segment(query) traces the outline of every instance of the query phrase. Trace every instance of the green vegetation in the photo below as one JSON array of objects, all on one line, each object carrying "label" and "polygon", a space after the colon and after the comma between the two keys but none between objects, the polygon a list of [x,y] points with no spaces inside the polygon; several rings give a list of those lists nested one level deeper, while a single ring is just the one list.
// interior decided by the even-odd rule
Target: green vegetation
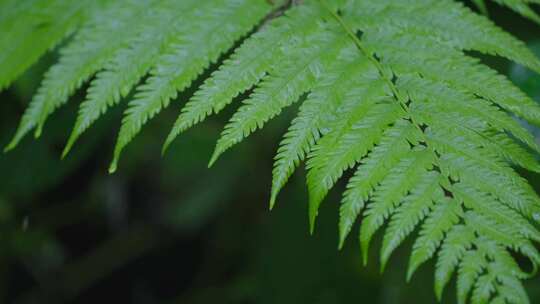
[{"label": "green vegetation", "polygon": [[[128,0],[122,1],[8,0],[0,2],[0,42],[0,88],[6,88],[46,51],[60,44],[58,61],[49,68],[5,151],[13,150],[25,135],[34,130],[36,138],[47,131],[46,120],[87,82],[88,88],[62,155],[66,157],[83,133],[115,105],[127,101],[109,170],[115,173],[123,150],[152,118],[172,103],[183,107],[163,146],[163,152],[183,132],[235,102],[241,104],[225,126],[209,164],[295,103],[300,107],[276,151],[269,207],[273,208],[278,195],[298,166],[305,161],[309,196],[309,222],[313,233],[321,203],[347,170],[354,169],[343,195],[339,216],[339,247],[343,246],[355,223],[360,222],[359,235],[364,264],[368,259],[369,246],[375,233],[386,225],[380,255],[381,269],[404,240],[417,230],[407,273],[409,279],[423,263],[435,257],[435,292],[438,299],[456,272],[458,303],[529,303],[522,281],[535,275],[540,259],[537,245],[540,240],[540,199],[530,183],[515,170],[540,173],[539,146],[534,137],[515,117],[540,127],[540,106],[507,78],[478,59],[476,53],[504,58],[540,74],[540,60],[519,40],[460,2],[448,0],[318,0],[281,3],[259,0]],[[529,5],[540,2],[528,0],[495,0],[537,23],[540,19]],[[188,100],[176,100],[198,80],[202,81]],[[527,259],[526,266],[519,265],[516,256]],[[485,12],[485,1],[473,1]]]}]

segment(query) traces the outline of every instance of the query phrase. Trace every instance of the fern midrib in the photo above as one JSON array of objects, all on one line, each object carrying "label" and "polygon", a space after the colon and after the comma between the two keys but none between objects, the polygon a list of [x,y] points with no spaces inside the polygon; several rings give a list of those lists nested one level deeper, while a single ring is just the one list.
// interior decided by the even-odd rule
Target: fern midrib
[{"label": "fern midrib", "polygon": [[372,62],[379,72],[381,78],[385,81],[395,97],[405,112],[409,113],[407,105],[403,97],[397,89],[391,79],[386,73],[380,62],[366,49],[353,31],[343,19],[333,10],[328,6],[325,0],[319,0],[319,1],[338,23],[355,44],[362,54]]}]

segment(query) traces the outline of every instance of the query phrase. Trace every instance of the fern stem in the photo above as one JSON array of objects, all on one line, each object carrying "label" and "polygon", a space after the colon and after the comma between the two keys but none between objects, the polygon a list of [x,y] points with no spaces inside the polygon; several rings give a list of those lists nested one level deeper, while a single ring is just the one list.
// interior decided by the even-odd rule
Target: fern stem
[{"label": "fern stem", "polygon": [[323,6],[332,16],[340,25],[346,32],[353,41],[358,49],[361,51],[363,55],[375,65],[384,81],[386,82],[391,90],[400,103],[406,108],[403,98],[397,89],[394,84],[388,76],[385,71],[381,64],[366,47],[364,47],[362,43],[355,33],[339,15],[327,5],[325,0],[319,0]]},{"label": "fern stem", "polygon": [[[419,124],[415,122],[415,120],[413,116],[410,112],[407,104],[404,97],[400,93],[394,83],[384,69],[379,60],[374,57],[372,52],[369,51],[362,43],[358,37],[348,24],[343,19],[338,13],[331,9],[328,5],[325,0],[318,0],[321,4],[340,25],[346,32],[347,34],[352,40],[361,53],[371,62],[372,62],[378,71],[383,81],[385,81],[402,108],[407,114],[408,118],[421,132],[422,135],[424,133],[422,129]],[[426,137],[423,135],[423,139]]]}]

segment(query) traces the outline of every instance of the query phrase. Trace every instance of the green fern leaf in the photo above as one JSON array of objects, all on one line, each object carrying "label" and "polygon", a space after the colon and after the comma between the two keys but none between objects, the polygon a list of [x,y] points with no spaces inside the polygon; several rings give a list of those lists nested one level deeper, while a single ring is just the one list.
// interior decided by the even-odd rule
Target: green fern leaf
[{"label": "green fern leaf", "polygon": [[364,263],[367,263],[369,245],[372,238],[375,233],[394,212],[397,207],[403,203],[403,198],[416,184],[425,179],[435,162],[435,155],[431,149],[420,149],[412,151],[393,168],[390,173],[381,183],[376,189],[372,202],[367,207],[361,226],[360,240],[363,256]]},{"label": "green fern leaf", "polygon": [[[446,114],[452,112],[471,116],[467,120],[481,120],[487,124],[494,130],[502,132],[507,132],[511,134],[535,151],[540,151],[540,148],[532,135],[514,119],[494,106],[489,102],[482,99],[475,98],[467,93],[452,89],[443,83],[437,83],[428,79],[410,75],[405,75],[400,78],[399,88],[407,92],[411,99],[415,100],[416,105],[420,101],[426,101],[425,106],[432,107],[428,110]],[[539,164],[530,164],[533,169]]]},{"label": "green fern leaf", "polygon": [[[474,94],[494,103],[507,110],[535,124],[540,125],[540,106],[516,87],[505,77],[486,66],[479,63],[478,59],[468,57],[458,50],[441,44],[438,40],[445,37],[427,37],[419,33],[395,30],[375,34],[365,33],[365,43],[377,49],[384,63],[392,67],[395,73],[402,74],[419,74],[429,79],[447,84],[456,89],[465,91]],[[440,73],[442,68],[446,73]]]},{"label": "green fern leaf", "polygon": [[319,80],[321,74],[325,73],[326,69],[332,64],[339,54],[340,48],[351,42],[342,34],[337,34],[332,31],[328,31],[321,27],[312,35],[305,36],[295,43],[283,46],[283,53],[288,55],[277,66],[274,71],[264,78],[259,86],[232,117],[222,133],[210,162],[210,164],[214,163],[220,155],[232,146],[242,140],[257,129],[262,127],[266,122],[280,113],[282,109],[299,100],[302,95],[314,87]]},{"label": "green fern leaf", "polygon": [[281,60],[285,54],[279,49],[281,45],[287,45],[293,42],[300,35],[310,35],[318,29],[317,23],[319,19],[320,10],[317,6],[309,5],[294,7],[287,11],[285,15],[275,19],[252,36],[236,49],[233,55],[223,63],[219,69],[212,74],[184,107],[166,141],[164,149],[182,132],[202,121],[209,115],[213,113],[218,113],[236,97],[258,83],[272,68],[273,62]]},{"label": "green fern leaf", "polygon": [[104,67],[103,71],[99,72],[91,83],[85,101],[81,104],[78,117],[62,156],[65,156],[73,146],[75,142],[87,128],[112,106],[120,102],[120,98],[125,98],[132,89],[156,62],[158,56],[174,39],[177,34],[177,28],[185,21],[177,14],[193,8],[199,3],[195,1],[176,1],[170,0],[151,6],[143,17],[143,22],[136,25],[135,34],[124,44],[128,47],[120,49]]},{"label": "green fern leaf", "polygon": [[499,223],[511,228],[516,232],[524,237],[539,241],[540,241],[540,232],[524,218],[519,215],[516,211],[502,204],[492,197],[484,193],[482,193],[462,183],[457,183],[452,186],[452,193],[461,199],[467,207],[480,213],[481,213]]},{"label": "green fern leaf", "polygon": [[60,51],[60,59],[58,63],[52,66],[46,74],[41,86],[23,116],[16,134],[5,150],[12,150],[23,137],[34,128],[37,127],[35,134],[39,137],[46,119],[56,108],[65,103],[72,94],[88,79],[105,64],[115,51],[122,47],[122,43],[129,35],[133,22],[137,19],[137,15],[142,13],[149,2],[132,0],[124,2],[114,2],[100,14],[96,14],[79,32],[72,42]]},{"label": "green fern leaf", "polygon": [[0,40],[0,48],[2,52],[0,56],[0,91],[8,86],[47,51],[51,49],[76,29],[80,22],[84,19],[91,9],[90,7],[92,3],[88,1],[36,0],[21,1],[17,0],[7,0],[0,3],[0,26],[2,33]]},{"label": "green fern leaf", "polygon": [[318,85],[314,87],[300,108],[298,115],[293,121],[288,131],[284,136],[276,155],[273,173],[272,189],[270,207],[274,205],[277,195],[301,161],[303,161],[313,146],[321,136],[321,132],[327,130],[332,120],[332,115],[344,103],[344,94],[358,83],[356,79],[361,78],[371,66],[367,60],[359,55],[355,47],[344,48],[330,69],[322,76]]},{"label": "green fern leaf", "polygon": [[[492,193],[503,203],[519,212],[524,216],[532,220],[538,221],[540,218],[540,209],[539,199],[532,188],[527,184],[525,180],[514,172],[509,166],[492,154],[492,151],[475,146],[475,142],[464,142],[462,136],[464,133],[441,126],[437,130],[433,129],[428,130],[427,135],[430,142],[434,146],[436,150],[443,154],[440,158],[441,168],[450,175],[458,178],[465,184],[473,185],[480,190],[488,193]],[[445,136],[446,140],[442,141],[440,136]]]},{"label": "green fern leaf", "polygon": [[[343,111],[348,112],[333,124],[330,128],[331,132],[322,138],[313,149],[309,156],[307,164],[308,172],[307,178],[309,194],[309,209],[310,227],[313,232],[316,217],[321,203],[328,192],[342,175],[344,171],[352,167],[371,150],[374,145],[379,142],[382,137],[384,128],[396,121],[402,113],[400,108],[396,105],[388,104],[384,98],[384,84],[379,85],[366,83],[365,91],[358,97],[352,94],[354,106],[344,106]],[[382,102],[375,104],[378,98],[382,98]]]},{"label": "green fern leaf", "polygon": [[439,252],[435,275],[435,292],[439,300],[441,299],[443,291],[445,287],[451,279],[452,275],[461,259],[466,253],[467,249],[471,247],[475,239],[474,233],[466,226],[460,225],[456,225],[449,231]]},{"label": "green fern leaf", "polygon": [[[155,68],[151,72],[151,77],[143,84],[137,88],[137,92],[134,98],[129,104],[125,114],[114,151],[114,156],[108,172],[115,172],[120,155],[125,146],[129,143],[147,121],[153,117],[169,104],[170,100],[176,98],[179,91],[186,89],[204,70],[211,63],[217,61],[220,55],[230,48],[239,38],[250,30],[268,13],[271,8],[269,4],[263,2],[255,3],[245,0],[236,0],[232,1],[218,1],[214,3],[206,2],[198,8],[183,16],[182,28],[178,30],[179,37],[157,61]],[[224,26],[223,20],[235,20]]]},{"label": "green fern leaf", "polygon": [[339,225],[340,235],[340,242],[339,247],[342,247],[345,240],[357,218],[368,200],[374,189],[389,173],[392,167],[396,165],[400,159],[405,157],[410,150],[410,143],[415,144],[419,143],[418,131],[413,125],[404,120],[398,120],[394,126],[386,131],[380,142],[369,155],[359,166],[354,175],[348,182],[347,189],[344,193],[340,210],[340,221]]},{"label": "green fern leaf", "polygon": [[[407,30],[413,33],[417,31],[426,36],[436,38],[438,42],[452,48],[463,50],[472,50],[504,57],[540,72],[540,61],[522,42],[500,29],[488,19],[473,13],[460,3],[454,1],[412,0],[396,1],[388,0],[374,2],[364,1],[351,1],[351,8],[347,11],[353,13],[347,20],[351,22],[352,27],[367,32],[369,36],[373,30],[380,32],[384,35],[393,32]],[[410,18],[410,13],[421,10],[423,18]],[[380,20],[390,21],[381,24]],[[374,36],[380,36],[377,32]]]},{"label": "green fern leaf", "polygon": [[411,190],[409,195],[403,199],[403,202],[399,208],[397,208],[389,223],[385,233],[381,250],[381,268],[384,269],[389,258],[392,253],[414,229],[418,224],[428,213],[435,201],[440,200],[444,198],[444,193],[439,183],[440,177],[438,173],[432,171],[424,175],[415,187]]},{"label": "green fern leaf", "polygon": [[490,131],[483,134],[484,138],[491,138],[491,143],[487,145],[493,149],[497,154],[502,156],[506,159],[511,163],[515,165],[529,170],[534,172],[538,172],[539,166],[538,159],[536,155],[525,148],[506,134]]},{"label": "green fern leaf", "polygon": [[491,239],[496,240],[500,243],[504,244],[530,258],[532,263],[538,265],[540,260],[540,255],[534,245],[527,239],[521,236],[511,227],[502,225],[475,212],[469,211],[465,216],[466,223],[475,229],[478,233]]},{"label": "green fern leaf", "polygon": [[407,280],[409,280],[417,269],[421,265],[431,258],[432,258],[441,243],[445,238],[445,236],[454,226],[458,224],[462,215],[462,208],[457,200],[449,199],[435,202],[435,206],[431,208],[431,212],[427,217],[422,226],[418,237],[413,246],[413,250],[410,258],[409,267],[407,273]]},{"label": "green fern leaf", "polygon": [[465,253],[463,258],[459,266],[459,274],[457,284],[458,304],[466,304],[469,294],[473,288],[476,281],[486,267],[486,260],[483,254],[479,254],[474,251],[470,250]]}]

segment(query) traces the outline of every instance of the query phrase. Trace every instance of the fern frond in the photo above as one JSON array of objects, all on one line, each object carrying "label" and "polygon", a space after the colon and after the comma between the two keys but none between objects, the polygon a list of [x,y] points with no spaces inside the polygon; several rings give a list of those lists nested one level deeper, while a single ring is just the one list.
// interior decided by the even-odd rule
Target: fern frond
[{"label": "fern frond", "polygon": [[[539,199],[535,192],[525,180],[514,172],[507,164],[505,164],[492,155],[490,151],[476,147],[467,147],[468,143],[464,143],[458,134],[452,134],[450,130],[442,130],[438,133],[429,132],[428,137],[438,151],[443,154],[440,158],[441,169],[466,184],[473,185],[480,190],[489,193],[491,193],[505,204],[519,212],[527,218],[538,222],[540,213],[540,206]],[[449,143],[443,143],[438,136],[448,136]]]},{"label": "fern frond", "polygon": [[478,254],[476,251],[470,250],[465,253],[459,265],[459,274],[457,282],[457,286],[458,304],[466,304],[469,294],[473,288],[475,283],[480,275],[482,274],[487,265],[485,256],[482,254]]},{"label": "fern frond", "polygon": [[[402,74],[419,74],[426,78],[447,84],[456,89],[466,91],[481,97],[494,103],[506,110],[515,114],[535,124],[540,125],[540,106],[509,81],[506,77],[499,74],[485,65],[479,64],[479,60],[465,55],[460,51],[441,44],[438,40],[414,32],[410,33],[400,29],[396,29],[392,32],[372,33],[364,33],[364,42],[376,49],[384,64],[390,66],[395,73]],[[445,73],[439,73],[442,69]]]},{"label": "fern frond", "polygon": [[470,248],[464,256],[460,264],[458,280],[458,303],[466,303],[469,298],[470,291],[474,290],[470,296],[471,303],[529,303],[528,297],[520,280],[529,277],[522,270],[505,248],[496,242],[480,235],[474,242],[474,248]]},{"label": "fern frond", "polygon": [[448,233],[446,236],[439,252],[435,273],[435,292],[440,302],[444,288],[450,280],[454,272],[460,261],[467,251],[473,244],[475,240],[475,236],[473,231],[469,227],[461,225],[455,225]]},{"label": "fern frond", "polygon": [[355,47],[351,46],[342,50],[336,61],[326,73],[322,75],[319,84],[313,88],[300,108],[298,115],[292,122],[281,143],[275,158],[270,206],[272,208],[279,192],[301,161],[303,161],[323,132],[327,132],[332,119],[332,115],[344,104],[344,95],[353,87],[360,83],[356,79],[362,79],[362,75],[366,73],[372,66],[367,60],[359,55]]},{"label": "fern frond", "polygon": [[385,233],[381,250],[381,268],[384,269],[389,258],[392,253],[425,217],[435,202],[444,199],[444,194],[443,190],[440,186],[440,174],[432,171],[424,175],[411,191],[409,195],[403,199],[403,203],[395,212],[391,218]]},{"label": "fern frond", "polygon": [[280,45],[287,45],[294,42],[298,36],[313,34],[318,28],[320,10],[317,6],[309,5],[303,5],[288,10],[284,15],[273,20],[239,46],[230,58],[225,60],[218,70],[211,75],[183,108],[172,130],[167,138],[164,149],[182,132],[196,124],[203,121],[207,116],[213,113],[218,113],[236,97],[254,86],[268,73],[273,69],[273,63],[282,59],[286,54],[280,49]]},{"label": "fern frond", "polygon": [[347,189],[344,193],[340,210],[340,221],[339,225],[340,235],[340,247],[342,246],[354,223],[368,200],[374,189],[389,173],[392,167],[393,167],[410,152],[411,144],[416,145],[420,141],[418,131],[414,126],[407,121],[403,120],[398,120],[394,126],[386,131],[380,142],[366,158],[362,160],[354,175],[349,181],[347,185]]},{"label": "fern frond", "polygon": [[431,176],[429,171],[433,166],[435,162],[435,153],[430,149],[419,149],[410,152],[395,167],[391,169],[390,173],[380,184],[375,190],[372,202],[368,205],[361,224],[360,235],[360,241],[364,263],[367,263],[369,245],[372,238],[375,233],[394,212],[399,205],[403,203],[403,197],[417,185],[422,181]]},{"label": "fern frond", "polygon": [[539,241],[540,241],[540,232],[524,218],[519,215],[516,211],[502,204],[488,194],[479,192],[479,191],[461,183],[457,183],[452,186],[452,193],[463,201],[465,206],[490,218],[508,227],[512,227],[513,230],[524,237]]},{"label": "fern frond", "polygon": [[282,45],[284,57],[268,76],[264,77],[261,83],[233,116],[225,127],[221,137],[218,141],[213,155],[209,164],[214,163],[220,155],[232,146],[242,140],[257,129],[262,127],[266,122],[280,113],[282,109],[299,100],[301,96],[316,85],[320,77],[335,60],[339,54],[340,49],[345,45],[350,44],[348,37],[336,30],[326,30],[323,24],[318,24],[319,28],[313,35],[299,36],[297,41],[287,45]]},{"label": "fern frond", "polygon": [[[336,127],[332,127],[332,131],[328,134],[314,147],[307,163],[308,173],[308,182],[310,209],[310,222],[313,229],[315,219],[317,215],[320,204],[328,192],[344,171],[354,166],[380,139],[385,128],[392,123],[402,114],[401,109],[397,106],[392,106],[382,103],[380,106],[376,105],[364,113],[365,117],[359,116],[356,109],[351,109],[351,113],[356,114],[349,118],[347,126],[338,121]],[[375,101],[377,97],[372,95],[370,91],[364,98],[370,98]],[[363,105],[361,102],[358,108],[362,109]],[[377,88],[375,86],[375,94],[380,94],[380,92],[376,92]],[[364,103],[369,103],[368,99]],[[372,91],[373,87],[368,90]]]},{"label": "fern frond", "polygon": [[[421,93],[415,93],[407,88],[411,83],[401,85],[404,89],[408,91],[410,96],[421,102],[414,103],[411,109],[418,121],[434,127],[440,127],[479,145],[487,150],[492,150],[492,154],[498,158],[507,160],[531,171],[538,172],[540,168],[537,158],[528,149],[523,147],[504,131],[508,131],[528,144],[531,149],[538,151],[538,147],[534,138],[512,118],[501,112],[484,100],[478,99],[471,99],[455,91],[451,93],[446,91],[445,88],[437,85],[431,88],[436,91],[431,91],[427,85],[413,86],[416,92],[425,91]],[[429,98],[425,93],[431,94]]]},{"label": "fern frond", "polygon": [[7,87],[46,52],[54,47],[64,38],[74,31],[89,13],[93,4],[89,1],[37,0],[22,1],[14,0],[0,2],[0,26],[2,33],[0,40],[0,48],[2,52],[0,56],[0,90]]},{"label": "fern frond", "polygon": [[[528,182],[516,172],[520,168],[540,173],[539,146],[535,138],[515,120],[514,116],[540,126],[540,106],[507,79],[472,56],[475,52],[503,57],[540,73],[540,61],[523,43],[462,4],[452,0],[379,0],[301,1],[282,6],[262,0],[214,0],[210,1],[132,0],[98,6],[68,45],[60,50],[60,60],[49,71],[28,109],[8,150],[35,126],[38,136],[47,117],[95,73],[64,152],[69,151],[79,136],[98,118],[136,88],[124,114],[110,170],[115,171],[121,152],[148,120],[154,117],[225,53],[232,52],[194,94],[181,111],[165,143],[163,150],[181,133],[249,93],[225,127],[210,161],[211,165],[224,152],[256,131],[294,102],[302,105],[279,145],[274,164],[270,206],[300,163],[306,161],[309,196],[309,219],[311,232],[323,200],[346,170],[354,169],[340,205],[339,248],[360,217],[360,240],[364,263],[372,237],[386,224],[380,258],[383,269],[395,249],[418,228],[410,259],[407,280],[424,263],[435,256],[435,292],[438,299],[456,272],[459,303],[528,303],[521,281],[531,276],[520,268],[512,254],[524,255],[536,270],[540,264],[539,241],[540,199]],[[13,65],[9,74],[0,79],[0,88],[11,81],[21,69],[75,28],[75,10],[59,15],[48,35],[28,58]],[[539,0],[494,0],[534,20],[539,19],[530,7]],[[14,33],[0,38],[0,47],[21,32],[34,32],[9,18],[0,18],[0,28],[11,28]],[[12,50],[26,45],[18,37]],[[45,6],[44,2],[29,0],[30,5]],[[6,5],[24,7],[11,0]],[[0,67],[5,64],[5,56],[0,58]],[[481,8],[485,1],[475,1]]]},{"label": "fern frond", "polygon": [[537,156],[533,153],[532,153],[510,137],[507,134],[490,131],[483,134],[485,138],[492,138],[491,142],[496,144],[488,145],[494,149],[500,155],[506,158],[511,163],[534,172],[539,172],[539,164]]},{"label": "fern frond", "polygon": [[103,70],[99,72],[90,84],[86,98],[81,105],[75,125],[63,152],[64,157],[85,130],[112,106],[118,103],[129,94],[132,89],[156,62],[159,54],[171,43],[178,33],[177,29],[185,21],[178,12],[184,12],[199,4],[195,1],[163,1],[156,5],[151,6],[143,17],[143,21],[135,25],[135,34],[125,42],[125,47],[119,50],[115,54],[105,65]]},{"label": "fern frond", "polygon": [[46,119],[56,108],[65,103],[72,94],[88,79],[105,64],[115,51],[122,47],[124,40],[128,38],[134,23],[138,20],[137,15],[141,14],[150,3],[149,1],[140,1],[132,0],[123,2],[113,2],[100,14],[96,14],[78,33],[71,43],[60,50],[60,60],[48,70],[40,87],[23,116],[15,136],[5,149],[9,150],[14,148],[23,137],[34,128],[37,127],[35,134],[39,138]]},{"label": "fern frond", "polygon": [[[245,0],[205,2],[190,12],[182,16],[184,20],[178,32],[178,38],[158,59],[149,79],[143,84],[137,88],[137,92],[133,100],[129,104],[122,122],[109,171],[114,173],[121,153],[124,148],[140,130],[145,123],[169,104],[170,100],[176,98],[178,92],[187,88],[212,62],[216,62],[221,54],[228,50],[243,35],[252,29],[269,11],[272,7],[267,3],[261,2],[255,3]],[[224,20],[229,20],[227,26],[223,26]]]},{"label": "fern frond", "polygon": [[[518,278],[526,278],[527,276],[520,268],[506,249],[495,241],[487,239],[486,237],[480,236],[474,242],[474,246],[465,253],[459,265],[459,273],[457,285],[458,291],[458,303],[462,304],[467,303],[470,295],[472,303],[505,303],[529,303],[528,299],[523,287]],[[491,296],[498,290],[502,296],[494,298]],[[480,288],[474,289],[475,285]],[[472,296],[470,294],[474,288]],[[489,279],[489,281],[482,281]]]},{"label": "fern frond", "polygon": [[473,228],[480,234],[505,245],[510,248],[519,252],[531,259],[532,264],[538,265],[540,261],[540,255],[532,242],[526,238],[522,237],[511,227],[503,225],[476,212],[470,211],[465,215],[466,224]]},{"label": "fern frond", "polygon": [[[407,92],[411,99],[415,100],[415,103],[425,101],[425,106],[429,106],[431,111],[435,111],[435,113],[458,113],[461,115],[468,115],[467,120],[480,120],[488,124],[491,129],[502,132],[508,132],[532,149],[538,152],[540,148],[533,135],[524,128],[514,119],[506,113],[502,112],[488,101],[477,98],[468,93],[453,89],[446,84],[411,75],[402,75],[398,87]],[[538,164],[530,164],[533,168],[538,166]]]},{"label": "fern frond", "polygon": [[407,280],[409,280],[420,265],[432,258],[447,234],[454,226],[458,224],[463,212],[461,204],[457,200],[451,199],[446,199],[441,201],[435,201],[435,206],[431,208],[431,211],[424,222],[419,233],[419,236],[414,243],[407,273]]},{"label": "fern frond", "polygon": [[[424,37],[432,37],[442,44],[460,50],[473,50],[488,54],[498,55],[519,63],[540,73],[540,61],[525,45],[525,44],[499,28],[485,17],[477,15],[460,3],[454,1],[412,0],[396,1],[388,0],[374,2],[364,1],[350,1],[351,7],[346,10],[352,14],[347,19],[354,28],[370,33],[378,32],[383,34],[399,31],[420,32]],[[410,13],[422,11],[422,18],[410,18]],[[390,22],[381,23],[380,20],[386,20]]]}]

